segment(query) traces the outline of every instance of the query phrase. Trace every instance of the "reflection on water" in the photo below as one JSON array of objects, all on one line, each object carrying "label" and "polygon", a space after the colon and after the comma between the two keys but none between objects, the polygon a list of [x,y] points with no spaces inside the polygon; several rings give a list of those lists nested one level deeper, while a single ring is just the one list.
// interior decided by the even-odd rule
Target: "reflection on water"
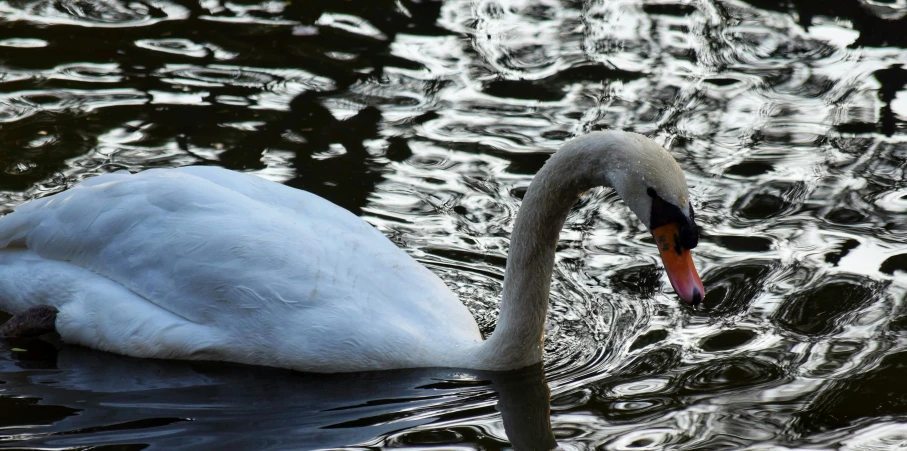
[{"label": "reflection on water", "polygon": [[709,293],[697,311],[679,305],[657,263],[650,238],[611,191],[589,192],[570,214],[560,244],[549,313],[546,368],[506,375],[430,370],[325,377],[227,365],[142,361],[35,341],[0,344],[0,440],[11,446],[56,448],[116,444],[131,448],[247,447],[285,449],[370,446],[546,449],[553,435],[564,449],[752,448],[782,447],[881,449],[907,444],[907,392],[901,386],[907,334],[907,192],[904,161],[907,156],[907,4],[902,1],[585,1],[466,0],[109,2],[19,0],[0,2],[0,213],[29,198],[55,193],[98,173],[208,163],[250,172],[316,193],[364,217],[447,281],[489,333],[493,329],[512,220],[533,174],[565,139],[588,130],[615,128],[642,132],[665,144],[686,170],[704,235],[696,257]]},{"label": "reflection on water", "polygon": [[[137,359],[68,346],[58,350],[46,343],[34,342],[26,351],[0,350],[8,357],[0,362],[0,373],[7,391],[22,391],[23,397],[0,397],[0,425],[10,440],[25,440],[34,447],[72,447],[120,444],[129,449],[144,449],[144,442],[155,448],[283,449],[339,447],[356,443],[375,446],[426,445],[456,441],[463,445],[502,448],[509,440],[520,449],[550,449],[554,443],[548,416],[549,396],[541,366],[506,373],[466,372],[460,370],[426,369],[331,375],[303,374],[280,370],[237,365]],[[457,418],[469,414],[473,424],[456,426]],[[503,417],[503,432],[491,419],[497,411]],[[427,430],[422,426],[441,422],[451,425]],[[45,426],[37,430],[25,424]]]}]

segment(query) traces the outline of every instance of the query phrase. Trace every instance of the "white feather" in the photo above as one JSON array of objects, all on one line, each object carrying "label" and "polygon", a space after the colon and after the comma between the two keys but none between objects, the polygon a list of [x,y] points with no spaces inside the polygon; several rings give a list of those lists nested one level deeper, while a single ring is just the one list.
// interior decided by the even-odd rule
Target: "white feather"
[{"label": "white feather", "polygon": [[541,362],[549,290],[558,233],[579,194],[594,186],[615,186],[635,213],[647,219],[652,200],[644,193],[652,184],[679,207],[689,199],[682,171],[664,149],[640,135],[620,132],[595,132],[567,143],[539,172],[526,194],[514,228],[505,279],[501,315],[492,338],[484,342],[470,313],[441,280],[360,218],[314,195],[249,175],[212,167],[155,169],[135,174],[120,172],[92,178],[63,193],[28,202],[0,220],[0,308],[15,314],[35,305],[52,305],[59,309],[55,326],[64,341],[138,357],[221,360],[322,372],[332,372],[417,367],[466,367],[502,371]]},{"label": "white feather", "polygon": [[224,360],[312,371],[342,371],[429,366],[453,366],[457,347],[478,344],[482,338],[470,313],[435,275],[423,267],[360,218],[317,196],[252,176],[212,167],[191,167],[171,170],[150,170],[134,175],[119,173],[97,177],[60,194],[30,202],[0,220],[0,247],[21,243],[28,249],[12,247],[0,252],[0,299],[5,310],[15,313],[33,305],[48,304],[60,309],[56,328],[65,341],[139,357]]}]

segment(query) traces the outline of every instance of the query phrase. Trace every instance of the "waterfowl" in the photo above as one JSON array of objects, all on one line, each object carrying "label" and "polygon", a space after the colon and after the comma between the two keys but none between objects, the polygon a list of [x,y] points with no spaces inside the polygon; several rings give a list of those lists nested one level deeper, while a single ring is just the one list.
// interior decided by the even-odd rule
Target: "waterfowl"
[{"label": "waterfowl", "polygon": [[545,163],[527,190],[513,228],[505,274],[500,315],[492,335],[485,341],[472,315],[442,281],[362,219],[318,196],[250,175],[213,167],[188,167],[107,174],[85,181],[64,192],[27,202],[0,220],[0,309],[15,315],[0,331],[4,335],[32,335],[55,330],[64,342],[137,357],[218,360],[319,372],[342,372],[420,367],[453,367],[505,371],[539,363],[543,357],[544,328],[557,239],[570,209],[582,193],[596,186],[613,187],[642,223],[652,232],[671,283],[681,299],[695,306],[706,293],[689,252],[697,245],[699,235],[683,170],[665,149],[640,134],[601,130],[568,141]]}]

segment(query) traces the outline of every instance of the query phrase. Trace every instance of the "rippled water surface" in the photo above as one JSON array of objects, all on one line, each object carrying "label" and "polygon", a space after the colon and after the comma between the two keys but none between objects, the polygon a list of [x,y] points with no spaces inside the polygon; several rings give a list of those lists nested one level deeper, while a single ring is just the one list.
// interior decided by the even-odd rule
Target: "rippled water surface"
[{"label": "rippled water surface", "polygon": [[561,236],[549,312],[546,367],[505,374],[429,369],[325,377],[247,366],[131,359],[44,340],[0,341],[0,445],[47,449],[296,449],[341,447],[539,449],[559,444],[563,449],[887,449],[907,446],[907,168],[907,4],[903,0],[741,1],[540,0],[124,1],[0,0],[0,213],[26,200],[58,192],[86,178],[115,170],[209,164],[245,171],[316,193],[360,215],[442,277],[474,312],[484,332],[493,331],[513,218],[532,176],[565,139],[593,129],[626,129],[646,134],[669,148],[688,174],[703,236],[695,257],[709,293],[698,311],[682,305],[673,293],[646,230],[608,189],[589,192],[574,209]]}]

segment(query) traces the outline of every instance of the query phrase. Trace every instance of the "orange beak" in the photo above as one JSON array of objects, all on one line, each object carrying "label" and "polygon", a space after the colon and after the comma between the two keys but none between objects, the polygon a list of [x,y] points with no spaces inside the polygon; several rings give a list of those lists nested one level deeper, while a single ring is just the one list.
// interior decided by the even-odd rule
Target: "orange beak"
[{"label": "orange beak", "polygon": [[674,224],[669,224],[653,229],[653,235],[657,245],[665,268],[672,286],[681,299],[694,306],[699,305],[705,294],[704,287],[694,265],[690,251],[681,246],[679,240],[679,227]]}]

